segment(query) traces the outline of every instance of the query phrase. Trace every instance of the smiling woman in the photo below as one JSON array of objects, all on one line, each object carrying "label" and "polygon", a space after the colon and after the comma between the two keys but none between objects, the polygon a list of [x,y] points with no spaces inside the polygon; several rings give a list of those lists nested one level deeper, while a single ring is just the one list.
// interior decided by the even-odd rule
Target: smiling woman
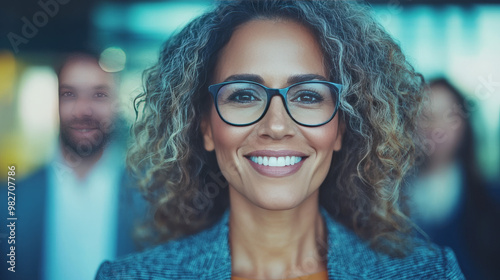
[{"label": "smiling woman", "polygon": [[[350,1],[270,1],[222,1],[213,10],[195,20],[164,44],[157,65],[146,72],[145,91],[137,99],[138,118],[134,126],[135,143],[130,149],[128,163],[141,180],[140,187],[151,202],[154,214],[154,229],[159,240],[165,243],[145,252],[102,264],[96,279],[148,278],[177,279],[306,279],[390,279],[395,278],[440,279],[463,279],[452,252],[421,240],[414,235],[411,224],[401,209],[400,192],[402,182],[413,166],[418,152],[415,142],[423,92],[423,80],[406,61],[398,46],[371,17],[364,7]],[[215,174],[223,174],[222,182]]]}]

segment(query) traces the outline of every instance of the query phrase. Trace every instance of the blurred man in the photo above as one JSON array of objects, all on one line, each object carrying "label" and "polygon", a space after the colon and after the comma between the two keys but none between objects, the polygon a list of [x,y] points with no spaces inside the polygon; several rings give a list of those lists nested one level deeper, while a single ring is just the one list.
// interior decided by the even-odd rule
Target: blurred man
[{"label": "blurred man", "polygon": [[113,259],[119,255],[134,251],[134,244],[132,234],[134,223],[142,217],[142,200],[132,187],[124,167],[125,139],[118,112],[117,74],[108,73],[102,69],[97,58],[88,54],[74,54],[66,59],[58,72],[59,90],[60,140],[55,158],[49,164],[23,182],[17,183],[17,213],[19,220],[17,230],[17,258],[16,273],[6,274],[3,269],[0,279],[48,279],[52,280],[81,279],[93,279],[100,263],[106,259]]},{"label": "blurred man", "polygon": [[83,178],[94,164],[101,158],[105,147],[114,129],[117,107],[117,92],[115,78],[112,74],[102,70],[96,59],[87,56],[78,55],[69,58],[60,70],[59,77],[59,100],[60,134],[63,154],[65,159],[72,161],[72,159],[77,161],[73,168],[79,177]]}]

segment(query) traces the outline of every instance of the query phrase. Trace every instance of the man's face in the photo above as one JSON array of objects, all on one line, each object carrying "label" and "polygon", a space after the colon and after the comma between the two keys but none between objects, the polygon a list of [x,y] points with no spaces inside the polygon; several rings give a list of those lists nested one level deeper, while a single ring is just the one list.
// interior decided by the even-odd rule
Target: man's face
[{"label": "man's face", "polygon": [[66,63],[61,70],[59,77],[59,102],[60,128],[61,138],[64,144],[69,147],[82,157],[87,157],[101,151],[109,138],[114,125],[116,95],[114,77],[101,69],[97,61],[89,58],[75,58]]}]

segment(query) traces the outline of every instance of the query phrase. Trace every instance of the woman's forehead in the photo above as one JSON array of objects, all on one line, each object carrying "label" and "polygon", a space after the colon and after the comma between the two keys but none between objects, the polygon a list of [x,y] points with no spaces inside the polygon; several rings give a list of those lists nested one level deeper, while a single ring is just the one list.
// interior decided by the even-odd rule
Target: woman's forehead
[{"label": "woman's forehead", "polygon": [[261,75],[266,81],[266,77],[276,80],[286,79],[292,75],[311,73],[326,76],[326,70],[324,66],[323,54],[315,35],[305,26],[293,21],[259,19],[248,22],[238,27],[234,32],[231,38],[221,51],[216,66],[214,74],[214,80],[219,83],[229,76],[240,73],[249,73]]}]

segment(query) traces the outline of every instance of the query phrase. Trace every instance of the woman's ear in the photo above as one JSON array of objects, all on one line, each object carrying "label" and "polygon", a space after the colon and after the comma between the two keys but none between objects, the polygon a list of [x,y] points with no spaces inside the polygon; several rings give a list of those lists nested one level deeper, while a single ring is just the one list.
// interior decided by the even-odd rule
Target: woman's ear
[{"label": "woman's ear", "polygon": [[204,147],[206,151],[213,151],[215,148],[214,144],[212,131],[210,122],[209,117],[205,116],[204,116],[201,121],[200,126],[203,136]]}]

